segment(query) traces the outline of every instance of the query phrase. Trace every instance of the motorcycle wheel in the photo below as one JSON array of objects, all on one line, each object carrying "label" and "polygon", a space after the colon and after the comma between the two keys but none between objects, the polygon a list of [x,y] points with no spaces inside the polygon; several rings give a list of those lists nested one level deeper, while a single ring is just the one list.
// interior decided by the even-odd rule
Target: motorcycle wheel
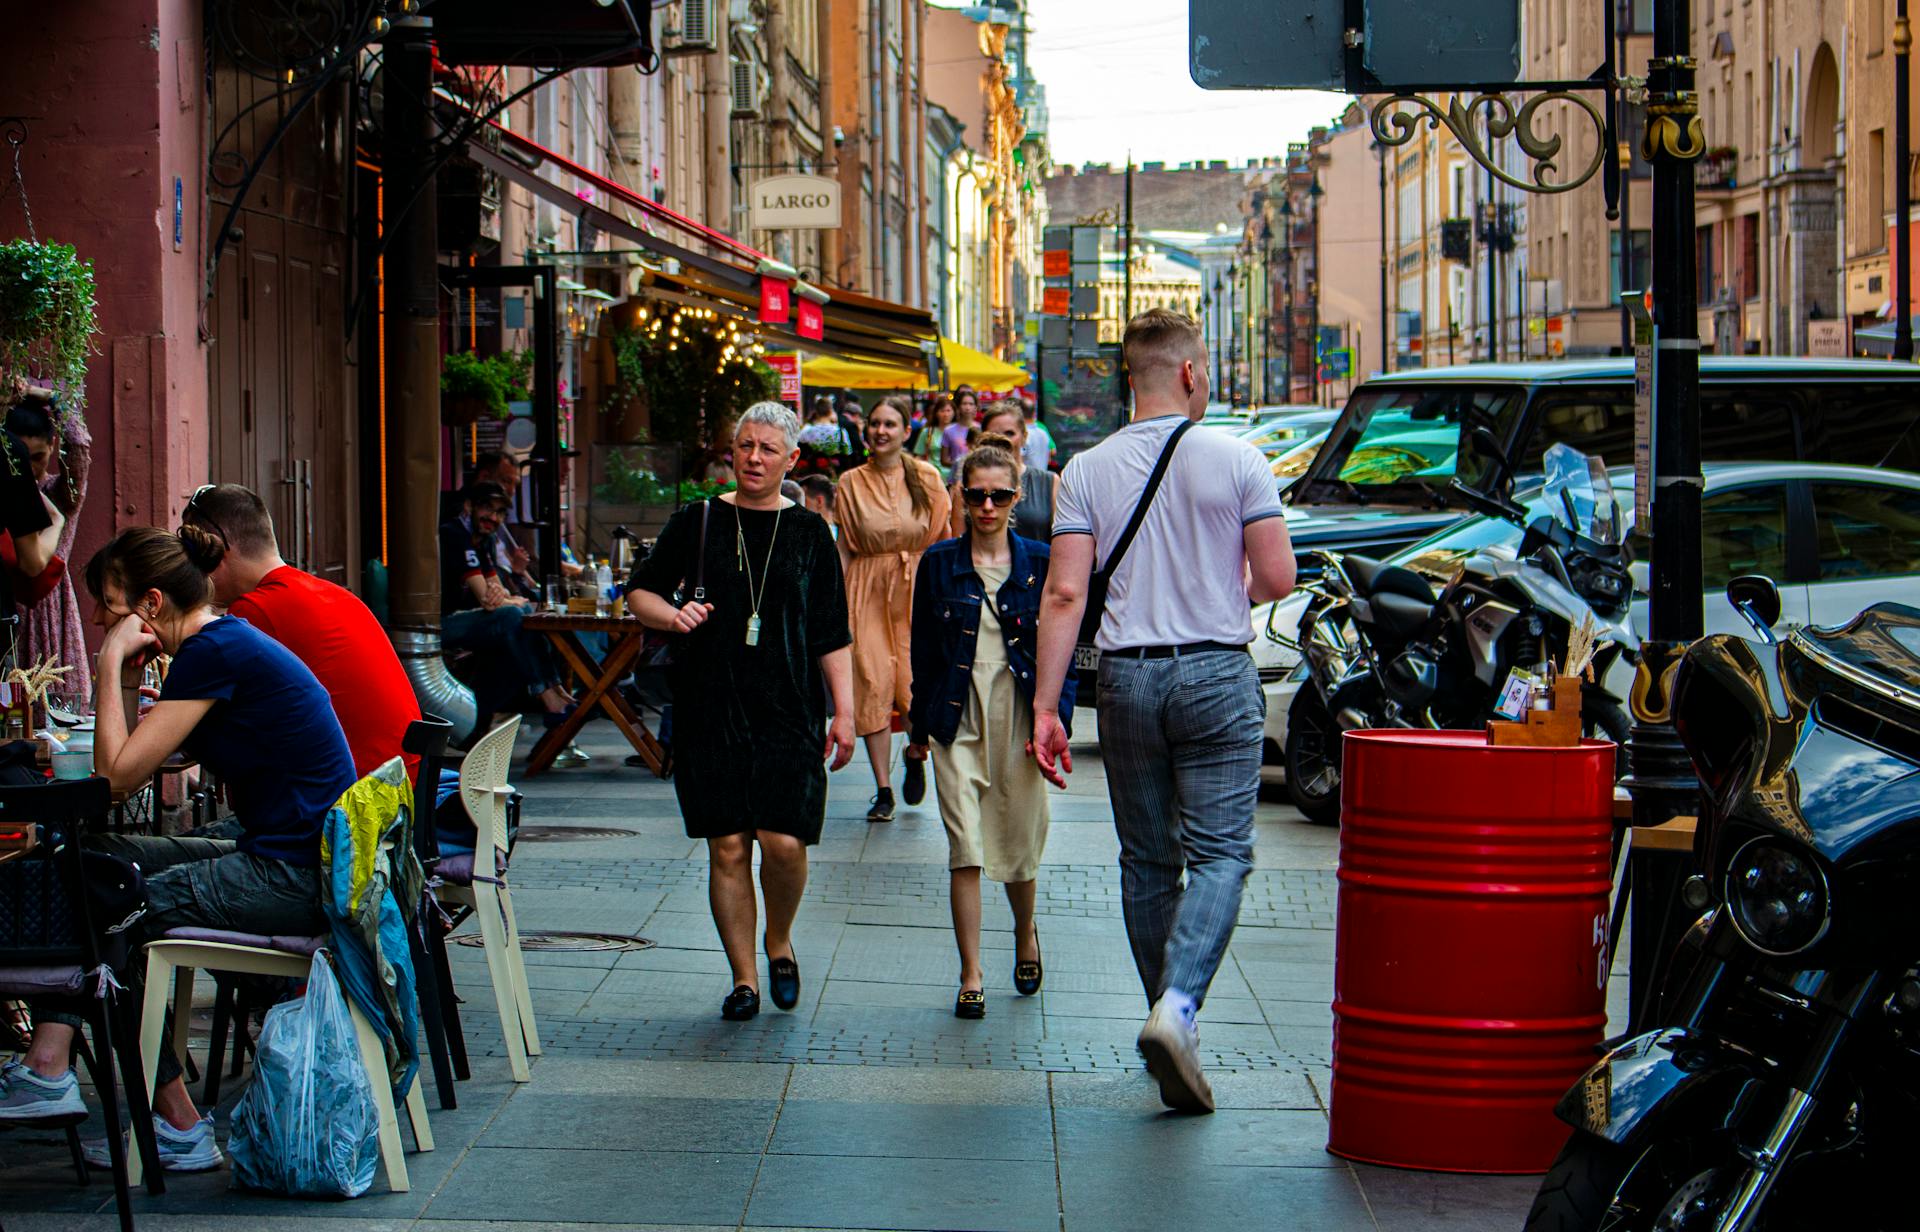
[{"label": "motorcycle wheel", "polygon": [[1296,696],[1289,710],[1287,736],[1283,752],[1287,792],[1292,804],[1310,821],[1321,825],[1338,824],[1340,809],[1340,766],[1341,732],[1316,691],[1305,687]]},{"label": "motorcycle wheel", "polygon": [[1681,1140],[1662,1141],[1645,1148],[1625,1147],[1583,1132],[1575,1132],[1543,1180],[1523,1229],[1531,1232],[1711,1232],[1742,1171],[1727,1152],[1702,1154],[1697,1143]]}]

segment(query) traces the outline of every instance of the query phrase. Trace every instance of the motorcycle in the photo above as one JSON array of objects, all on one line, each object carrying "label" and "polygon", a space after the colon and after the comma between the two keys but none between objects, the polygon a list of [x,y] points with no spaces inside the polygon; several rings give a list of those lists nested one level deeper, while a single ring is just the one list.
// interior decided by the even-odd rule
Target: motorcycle
[{"label": "motorcycle", "polygon": [[1726,592],[1759,639],[1715,635],[1690,646],[1673,680],[1673,720],[1701,782],[1694,875],[1682,886],[1681,902],[1699,915],[1674,953],[1653,1030],[1620,1044],[1573,1086],[1556,1110],[1575,1130],[1544,1182],[1525,1225],[1529,1232],[1601,1229],[1728,1232],[1825,1226],[1865,1229],[1914,1227],[1909,1174],[1920,1140],[1920,931],[1911,903],[1920,878],[1920,610],[1892,603],[1870,608],[1842,628],[1798,630],[1782,643],[1771,632],[1781,601],[1769,579],[1746,576]]},{"label": "motorcycle", "polygon": [[[1484,428],[1473,437],[1477,448],[1494,458],[1493,480],[1486,493],[1454,482],[1471,507],[1524,529],[1515,558],[1482,551],[1466,558],[1439,592],[1417,571],[1355,555],[1319,555],[1321,570],[1292,642],[1306,665],[1307,678],[1291,705],[1283,754],[1289,797],[1306,817],[1322,824],[1338,821],[1341,737],[1346,730],[1381,727],[1476,728],[1497,717],[1517,717],[1512,708],[1529,678],[1544,682],[1552,662],[1567,651],[1574,629],[1590,621],[1598,637],[1595,679],[1639,644],[1629,619],[1632,583],[1611,482],[1602,463],[1560,444],[1545,455],[1546,478],[1541,493],[1548,512],[1532,518],[1511,496],[1511,466]],[[1629,725],[1620,701],[1595,683],[1583,690],[1583,727],[1622,744]]]}]

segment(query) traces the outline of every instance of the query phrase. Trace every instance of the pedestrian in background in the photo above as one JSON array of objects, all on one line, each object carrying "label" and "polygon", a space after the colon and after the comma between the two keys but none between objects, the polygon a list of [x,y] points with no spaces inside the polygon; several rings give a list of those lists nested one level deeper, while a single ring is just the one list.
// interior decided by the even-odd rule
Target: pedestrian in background
[{"label": "pedestrian in background", "polygon": [[1055,450],[1055,444],[1048,429],[1037,419],[1037,404],[1033,399],[1016,395],[1022,409],[1023,418],[1027,429],[1027,438],[1023,450],[1023,458],[1029,468],[1044,471],[1051,469]]},{"label": "pedestrian in background", "polygon": [[840,460],[852,453],[853,443],[836,414],[832,398],[826,395],[819,395],[814,398],[808,419],[799,436],[800,456],[793,473],[804,476],[838,474]]},{"label": "pedestrian in background", "polygon": [[[961,971],[954,1014],[976,1020],[986,1015],[980,944],[981,876],[1003,883],[1015,918],[1015,988],[1024,997],[1039,992],[1044,974],[1035,920],[1037,877],[1050,821],[1045,780],[1026,752],[1033,735],[1036,636],[1039,607],[1049,565],[1048,545],[1010,531],[1019,463],[1006,439],[986,433],[962,463],[961,491],[969,526],[964,536],[934,545],[921,560],[914,588],[909,766],[925,760],[931,743],[940,809],[949,840],[950,902]],[[1070,678],[1061,683],[1053,711],[1070,723],[1075,683]]]},{"label": "pedestrian in background", "polygon": [[[1018,467],[1016,487],[1020,495],[1012,513],[1012,529],[1019,534],[1042,543],[1051,541],[1058,476],[1042,468],[1030,467],[1024,460],[1027,426],[1017,402],[1004,400],[991,406],[980,420],[980,429],[974,439],[974,448],[980,448],[991,439],[1013,452]],[[951,533],[956,536],[964,532],[966,515],[959,496],[960,483],[956,480],[953,488]]]},{"label": "pedestrian in background", "polygon": [[949,477],[942,461],[942,439],[946,430],[953,423],[954,411],[952,399],[943,392],[932,396],[925,423],[913,441],[910,451],[913,456],[927,463],[940,472],[944,481]]},{"label": "pedestrian in background", "polygon": [[1121,850],[1122,907],[1131,947],[1151,1010],[1137,1043],[1168,1107],[1211,1112],[1212,1092],[1199,1064],[1195,1020],[1233,932],[1252,855],[1253,819],[1261,761],[1265,701],[1247,645],[1252,639],[1250,603],[1277,600],[1292,590],[1295,566],[1270,469],[1253,445],[1194,425],[1208,404],[1207,358],[1199,326],[1186,315],[1155,308],[1130,320],[1122,352],[1136,409],[1129,425],[1071,461],[1061,477],[1051,570],[1042,609],[1033,750],[1043,772],[1058,785],[1071,769],[1067,730],[1050,702],[1064,685],[1084,616],[1098,615],[1100,743]]},{"label": "pedestrian in background", "polygon": [[[843,474],[835,494],[837,540],[847,581],[848,609],[853,630],[854,719],[856,732],[865,740],[877,789],[866,820],[877,823],[892,821],[896,810],[891,781],[892,714],[909,710],[912,670],[909,652],[912,584],[922,551],[946,535],[949,499],[935,469],[903,453],[908,413],[904,398],[890,397],[875,406],[868,425],[869,463]],[[924,765],[910,761],[903,787],[907,804],[918,804],[924,795]]]},{"label": "pedestrian in background", "polygon": [[[761,1007],[755,943],[754,844],[760,845],[760,884],[766,903],[765,943],[771,998],[781,1010],[796,1006],[802,981],[790,934],[808,879],[806,848],[819,842],[827,793],[822,748],[836,771],[850,760],[853,751],[850,641],[839,559],[824,521],[780,496],[780,484],[797,458],[800,424],[780,403],[762,402],[747,408],[734,429],[735,491],[676,512],[624,585],[630,610],[650,627],[674,634],[671,677],[674,701],[674,785],[688,836],[707,841],[710,861],[710,903],[734,982],[720,1010],[727,1020],[751,1019]],[[829,728],[824,708],[830,693],[835,715]]]},{"label": "pedestrian in background", "polygon": [[971,387],[963,384],[957,387],[953,395],[954,419],[941,433],[941,464],[948,476],[958,475],[958,466],[971,446],[972,439],[977,427],[978,407],[977,396]]},{"label": "pedestrian in background", "polygon": [[840,395],[838,406],[838,420],[848,444],[847,452],[843,453],[838,460],[838,471],[843,474],[848,470],[865,462],[867,455],[864,446],[865,429],[863,408],[858,396],[849,390]]}]

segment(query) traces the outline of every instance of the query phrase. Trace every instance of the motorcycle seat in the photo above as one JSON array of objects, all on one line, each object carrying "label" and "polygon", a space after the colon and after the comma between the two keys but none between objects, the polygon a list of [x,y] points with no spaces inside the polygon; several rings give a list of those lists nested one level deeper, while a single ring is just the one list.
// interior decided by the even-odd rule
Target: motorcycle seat
[{"label": "motorcycle seat", "polygon": [[1433,618],[1434,608],[1433,604],[1390,592],[1375,595],[1367,601],[1368,623],[1396,638],[1409,638],[1419,632]]},{"label": "motorcycle seat", "polygon": [[1388,564],[1369,558],[1349,553],[1343,559],[1347,575],[1363,595],[1398,595],[1432,606],[1436,601],[1436,597],[1429,583],[1417,573],[1403,567]]}]

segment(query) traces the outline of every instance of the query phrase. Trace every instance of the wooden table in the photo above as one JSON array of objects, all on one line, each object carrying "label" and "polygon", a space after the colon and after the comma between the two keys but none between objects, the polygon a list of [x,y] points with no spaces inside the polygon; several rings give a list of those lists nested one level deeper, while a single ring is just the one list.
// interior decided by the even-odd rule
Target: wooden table
[{"label": "wooden table", "polygon": [[[659,777],[666,777],[669,756],[618,688],[618,683],[628,675],[642,648],[647,628],[638,618],[627,616],[597,616],[538,612],[525,618],[521,627],[547,635],[562,661],[589,685],[575,709],[559,725],[545,732],[531,751],[524,773],[529,777],[545,772],[559,753],[570,745],[596,706],[606,713],[650,769]],[[579,639],[581,634],[603,633],[609,636],[608,653],[597,666]]]}]

